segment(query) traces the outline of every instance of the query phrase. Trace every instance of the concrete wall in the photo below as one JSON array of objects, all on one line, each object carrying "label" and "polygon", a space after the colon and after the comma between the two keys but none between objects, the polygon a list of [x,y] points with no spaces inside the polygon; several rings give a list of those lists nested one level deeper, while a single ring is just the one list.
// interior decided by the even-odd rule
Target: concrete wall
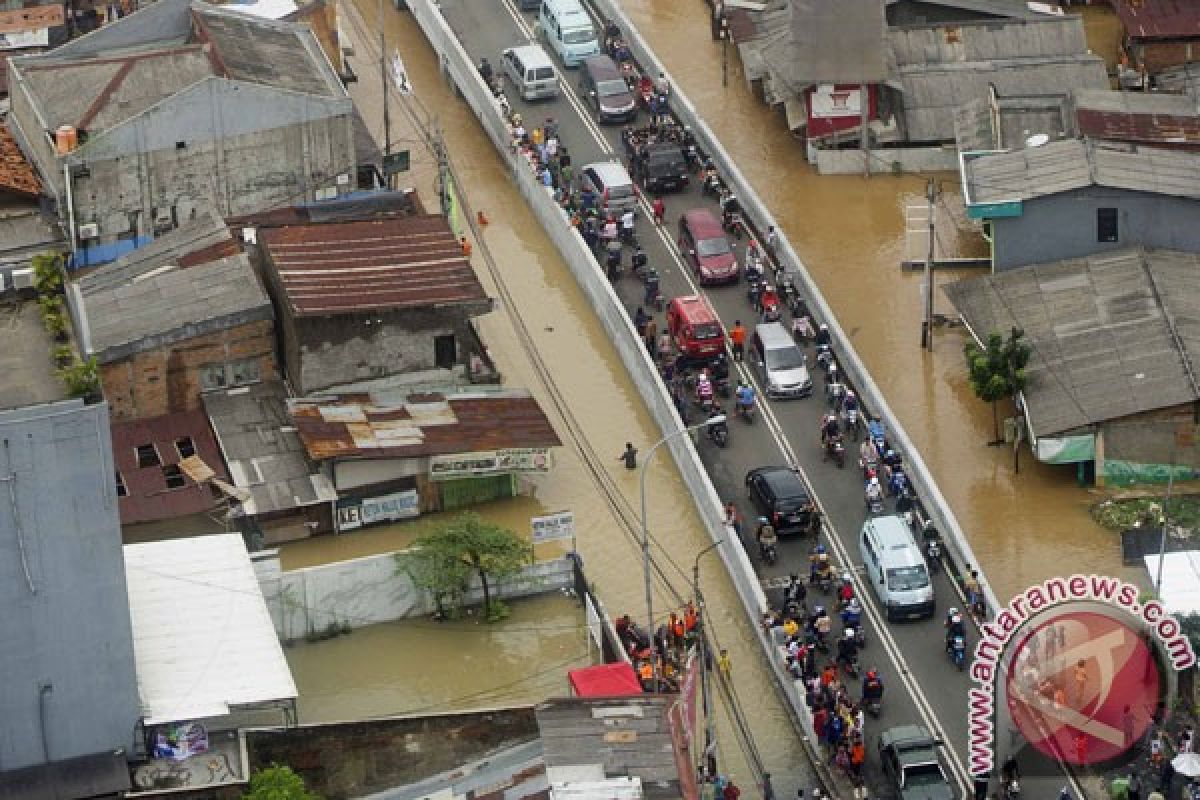
[{"label": "concrete wall", "polygon": [[[876,149],[869,151],[870,165],[872,174],[890,174],[896,172],[914,172],[951,171],[958,169],[957,152],[953,147],[922,147],[912,148]],[[816,154],[816,168],[821,175],[843,174],[864,174],[862,150],[835,150],[817,149]]]},{"label": "concrete wall", "polygon": [[251,359],[258,363],[262,380],[274,380],[279,378],[275,355],[273,320],[260,320],[242,326],[175,343],[165,347],[137,354],[127,359],[100,365],[100,375],[105,397],[111,405],[113,418],[119,420],[140,419],[200,408],[200,370],[204,367]]},{"label": "concrete wall", "polygon": [[[356,627],[434,613],[435,607],[427,593],[416,588],[408,576],[398,572],[394,552],[284,572],[280,568],[277,552],[267,551],[254,556],[254,566],[279,639],[286,641],[301,638],[309,633],[323,631],[332,625]],[[555,591],[574,584],[573,562],[565,558],[531,564],[519,576],[499,584],[491,582],[493,597],[520,597]],[[466,598],[468,605],[482,604],[482,590],[474,580]]]},{"label": "concrete wall", "polygon": [[[0,561],[0,762],[0,769],[10,769],[133,746],[135,724],[140,717],[107,409],[105,403],[85,406],[78,400],[0,412]],[[39,708],[40,686],[53,686],[44,697],[45,728]],[[43,732],[48,753],[42,752]]]},{"label": "concrete wall", "polygon": [[297,391],[304,394],[329,387],[397,374],[433,369],[435,365],[435,336],[455,335],[458,365],[466,365],[468,358],[468,345],[475,339],[468,327],[470,317],[490,310],[490,301],[469,307],[434,308],[323,317],[302,317],[291,319],[281,328],[287,372]]},{"label": "concrete wall", "polygon": [[1190,404],[1109,420],[1100,426],[1103,436],[1103,456],[1105,460],[1116,460],[1152,465],[1177,464],[1200,468],[1200,443],[1196,440],[1200,428],[1197,424],[1196,409]]},{"label": "concrete wall", "polygon": [[387,719],[246,731],[247,750],[252,771],[276,763],[288,765],[304,778],[309,789],[328,800],[357,797],[416,782],[437,774],[454,770],[496,751],[538,738],[538,726],[532,706],[465,713],[452,713],[406,719]]},{"label": "concrete wall", "polygon": [[[1023,216],[993,220],[994,249],[994,265],[997,270],[1056,260],[1083,257],[1093,253],[1122,249],[1137,245],[1200,253],[1200,202],[1179,197],[1095,187],[1090,187],[1057,195],[1025,201]],[[1098,208],[1118,208],[1118,241],[1109,243],[1097,241],[1097,212]]]}]

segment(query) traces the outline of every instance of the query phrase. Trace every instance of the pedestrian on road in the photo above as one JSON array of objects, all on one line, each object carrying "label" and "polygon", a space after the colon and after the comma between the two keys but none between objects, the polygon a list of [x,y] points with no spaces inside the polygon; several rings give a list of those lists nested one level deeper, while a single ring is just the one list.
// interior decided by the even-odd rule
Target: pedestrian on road
[{"label": "pedestrian on road", "polygon": [[742,516],[737,507],[735,502],[731,500],[726,503],[725,510],[725,524],[733,528],[739,540],[742,538]]},{"label": "pedestrian on road", "polygon": [[727,680],[731,679],[731,660],[727,649],[721,649],[717,663],[720,674]]},{"label": "pedestrian on road", "polygon": [[644,328],[643,335],[647,349],[652,356],[655,354],[655,347],[658,334],[657,324],[654,318],[652,317],[647,320]]},{"label": "pedestrian on road", "polygon": [[766,250],[768,254],[773,261],[777,261],[777,248],[779,240],[778,232],[774,226],[768,226],[767,234],[765,240]]},{"label": "pedestrian on road", "polygon": [[726,784],[723,790],[723,800],[738,800],[741,793],[740,789],[734,784],[732,780],[729,780]]},{"label": "pedestrian on road", "polygon": [[472,245],[465,235],[460,237],[460,243],[463,256],[470,259],[473,249]]},{"label": "pedestrian on road", "polygon": [[650,319],[649,315],[645,311],[643,307],[639,306],[635,310],[634,320],[635,328],[641,337],[645,337],[646,326]]},{"label": "pedestrian on road", "polygon": [[740,362],[744,360],[744,347],[746,336],[746,330],[740,319],[736,319],[733,327],[729,333],[731,344],[733,359]]},{"label": "pedestrian on road", "polygon": [[631,470],[637,469],[637,451],[631,443],[627,442],[623,453],[616,459],[624,462],[626,469]]},{"label": "pedestrian on road", "polygon": [[662,225],[665,217],[665,205],[663,200],[661,197],[657,197],[654,201],[652,206],[655,225]]}]

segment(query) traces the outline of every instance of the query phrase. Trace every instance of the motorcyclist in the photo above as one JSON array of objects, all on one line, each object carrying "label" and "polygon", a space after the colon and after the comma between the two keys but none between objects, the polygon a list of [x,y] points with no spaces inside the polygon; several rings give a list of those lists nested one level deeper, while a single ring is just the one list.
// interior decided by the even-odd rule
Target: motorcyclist
[{"label": "motorcyclist", "polygon": [[847,389],[841,398],[840,406],[843,413],[854,411],[856,413],[859,409],[859,402],[856,394],[852,389]]},{"label": "motorcyclist", "polygon": [[810,556],[810,582],[818,580],[830,576],[832,567],[828,554],[824,545],[818,544]]},{"label": "motorcyclist", "polygon": [[863,679],[862,688],[862,699],[867,702],[873,701],[877,702],[881,701],[884,691],[884,687],[876,669],[869,670]]},{"label": "motorcyclist", "polygon": [[865,494],[866,501],[868,505],[873,505],[882,504],[883,500],[883,492],[877,477],[873,475],[866,481]]},{"label": "motorcyclist", "polygon": [[837,664],[852,667],[857,657],[858,647],[855,637],[855,633],[853,629],[846,629],[842,637],[839,639],[837,647]]},{"label": "motorcyclist", "polygon": [[806,589],[803,583],[797,574],[793,573],[789,575],[789,582],[784,592],[784,600],[785,606],[793,606],[799,608],[804,606],[806,598]]},{"label": "motorcyclist", "polygon": [[851,600],[855,598],[855,593],[851,575],[848,571],[842,574],[841,584],[838,590],[839,609],[848,606]]},{"label": "motorcyclist", "polygon": [[820,324],[815,339],[815,344],[818,346],[831,346],[832,338],[827,325],[825,324]]},{"label": "motorcyclist", "polygon": [[491,87],[494,74],[494,71],[487,58],[482,58],[478,70],[480,75],[486,84]]},{"label": "motorcyclist", "polygon": [[643,270],[646,266],[648,262],[648,257],[639,243],[635,249],[631,257],[631,265],[634,272],[640,276]]},{"label": "motorcyclist", "polygon": [[753,410],[755,405],[756,400],[755,389],[744,382],[739,382],[738,386],[735,393],[736,397],[736,410],[739,412],[748,412]]},{"label": "motorcyclist", "polygon": [[759,545],[760,556],[764,556],[766,551],[770,547],[777,547],[778,539],[775,529],[770,523],[766,517],[759,517],[759,524],[755,534]]},{"label": "motorcyclist", "polygon": [[708,364],[711,379],[716,383],[720,383],[728,380],[729,374],[729,369],[725,354],[723,352],[717,354]]},{"label": "motorcyclist", "polygon": [[962,616],[956,607],[951,607],[947,612],[946,618],[944,622],[945,634],[945,645],[948,653],[951,649],[955,637],[963,637],[965,640],[965,623]]},{"label": "motorcyclist", "polygon": [[826,642],[832,628],[832,620],[823,606],[817,606],[814,611],[815,617],[813,624],[813,628],[814,634],[818,642],[822,645]]},{"label": "motorcyclist", "polygon": [[664,72],[660,71],[658,79],[655,82],[655,89],[657,93],[662,96],[669,96],[671,92],[671,88],[670,83],[666,77]]},{"label": "motorcyclist", "polygon": [[[718,422],[712,422],[706,427],[709,437],[714,440],[720,435],[728,433],[727,422],[723,419]],[[708,417],[710,421],[724,416],[724,410],[714,401]]]},{"label": "motorcyclist", "polygon": [[701,405],[712,405],[714,388],[706,370],[700,372],[696,385],[696,396]]},{"label": "motorcyclist", "polygon": [[857,629],[861,623],[862,609],[856,597],[852,597],[846,606],[841,612],[842,623],[845,628],[850,628]]},{"label": "motorcyclist", "polygon": [[836,415],[832,413],[827,413],[822,419],[820,431],[822,444],[828,444],[829,440],[840,434],[840,425]]}]

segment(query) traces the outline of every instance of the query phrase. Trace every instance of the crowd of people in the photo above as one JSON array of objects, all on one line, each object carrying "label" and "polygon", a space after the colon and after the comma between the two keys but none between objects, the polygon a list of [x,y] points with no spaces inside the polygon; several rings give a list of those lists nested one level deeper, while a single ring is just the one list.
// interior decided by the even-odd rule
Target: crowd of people
[{"label": "crowd of people", "polygon": [[677,692],[686,663],[688,651],[695,642],[698,634],[698,610],[690,600],[682,609],[670,612],[666,621],[657,628],[651,636],[627,614],[618,619],[615,626],[618,638],[630,659],[645,692]]}]

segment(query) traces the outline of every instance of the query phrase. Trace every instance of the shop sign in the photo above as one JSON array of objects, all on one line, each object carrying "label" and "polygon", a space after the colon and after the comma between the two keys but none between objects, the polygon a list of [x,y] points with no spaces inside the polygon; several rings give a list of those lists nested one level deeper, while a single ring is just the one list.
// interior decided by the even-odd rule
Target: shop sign
[{"label": "shop sign", "polygon": [[548,448],[513,448],[510,449],[431,457],[429,471],[431,480],[441,480],[519,472],[535,472],[544,473],[549,471],[551,461]]},{"label": "shop sign", "polygon": [[339,501],[338,514],[338,531],[352,530],[367,525],[419,516],[419,496],[417,490],[407,490],[391,494],[370,498]]},{"label": "shop sign", "polygon": [[544,542],[565,539],[573,539],[575,535],[574,515],[572,511],[564,511],[549,515],[531,518],[532,532],[532,543],[537,544]]}]

